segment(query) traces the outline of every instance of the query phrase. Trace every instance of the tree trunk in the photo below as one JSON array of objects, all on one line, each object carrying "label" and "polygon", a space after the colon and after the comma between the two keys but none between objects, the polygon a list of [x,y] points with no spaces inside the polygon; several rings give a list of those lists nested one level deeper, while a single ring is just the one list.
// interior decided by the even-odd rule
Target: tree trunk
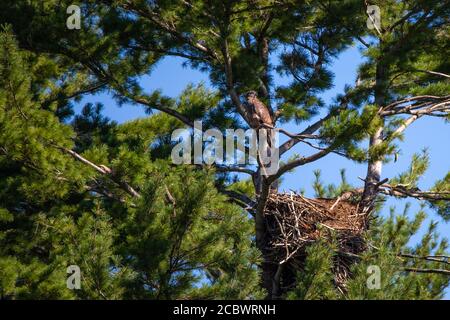
[{"label": "tree trunk", "polygon": [[257,209],[255,213],[255,224],[256,244],[261,253],[262,257],[261,267],[262,271],[261,285],[267,292],[266,299],[279,299],[281,295],[281,283],[283,278],[286,278],[286,270],[279,265],[279,261],[274,260],[272,256],[272,252],[270,248],[271,236],[267,229],[266,219],[264,215],[265,204],[271,191],[274,191],[261,174],[259,169],[254,180],[253,180],[257,196]]},{"label": "tree trunk", "polygon": [[[378,189],[382,171],[383,161],[382,162],[383,156],[376,154],[375,157],[371,157],[368,162],[368,166],[363,195],[360,204],[360,211],[364,213],[371,212],[374,206],[374,202],[378,193]],[[376,69],[375,98],[375,105],[380,108],[386,104],[387,93],[386,68],[384,64],[380,61],[378,61]],[[380,145],[383,141],[384,120],[382,123],[373,134],[370,138],[369,145],[369,150]]]},{"label": "tree trunk", "polygon": [[[370,159],[368,165],[367,173],[366,175],[365,186],[361,202],[360,203],[360,211],[364,213],[370,212],[373,208],[374,202],[378,192],[378,184],[381,178],[382,166],[382,160],[374,159]],[[382,143],[383,139],[383,128],[381,125],[376,131],[370,138],[369,147],[373,147],[378,145]]]}]

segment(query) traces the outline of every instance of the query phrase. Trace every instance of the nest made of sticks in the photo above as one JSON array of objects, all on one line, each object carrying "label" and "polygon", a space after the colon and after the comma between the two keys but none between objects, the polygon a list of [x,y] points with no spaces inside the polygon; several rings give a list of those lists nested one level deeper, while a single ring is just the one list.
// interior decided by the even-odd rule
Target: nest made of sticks
[{"label": "nest made of sticks", "polygon": [[337,242],[339,254],[334,267],[336,285],[341,288],[345,287],[345,280],[349,275],[349,268],[356,255],[365,250],[365,244],[363,238],[363,234],[367,227],[367,216],[358,212],[358,204],[347,200],[322,198],[310,199],[296,193],[270,193],[264,212],[266,221],[269,250],[272,261],[278,264],[288,264],[297,269],[302,267],[307,246],[322,238],[330,241],[334,238]]}]

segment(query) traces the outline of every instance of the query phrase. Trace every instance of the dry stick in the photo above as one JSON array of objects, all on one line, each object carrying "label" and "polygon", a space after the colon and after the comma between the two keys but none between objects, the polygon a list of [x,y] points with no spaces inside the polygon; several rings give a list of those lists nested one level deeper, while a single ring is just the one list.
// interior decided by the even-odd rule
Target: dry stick
[{"label": "dry stick", "polygon": [[[450,200],[450,191],[437,192],[427,191],[417,191],[413,189],[408,189],[390,185],[390,184],[385,183],[390,179],[386,178],[381,181],[377,183],[380,192],[386,195],[392,196],[405,197],[411,197],[416,198],[420,200],[435,200],[433,201],[442,200]],[[358,177],[360,180],[365,181],[365,179]],[[381,188],[386,188],[390,190],[387,190]]]},{"label": "dry stick", "polygon": [[[449,260],[450,256],[443,255],[427,256],[420,256],[409,254],[404,254],[400,253],[396,254],[392,253],[398,257],[412,258],[417,259],[421,259],[433,262],[437,262],[441,263],[450,264]],[[421,273],[440,273],[450,275],[450,270],[440,269],[430,269],[408,268],[403,268],[404,271],[416,272]],[[369,246],[370,246],[376,250],[380,250],[379,248],[373,245],[369,244]]]},{"label": "dry stick", "polygon": [[450,75],[448,75],[444,73],[427,70],[415,69],[411,71],[419,72],[428,73],[428,74],[437,75],[442,77],[449,78],[450,80]]},{"label": "dry stick", "polygon": [[[418,97],[414,97],[395,102],[383,108],[379,112],[379,116],[386,116],[402,114],[429,115],[433,115],[433,112],[446,112],[450,108],[446,107],[450,104],[449,96],[440,97],[428,96],[422,96]],[[417,102],[395,109],[395,107],[402,104],[406,102],[410,102],[412,101],[417,101]],[[420,100],[426,100],[423,102]]]},{"label": "dry stick", "polygon": [[288,244],[286,238],[286,234],[284,230],[283,224],[279,221],[279,219],[276,214],[275,216],[274,216],[280,228],[280,231],[283,236],[284,240],[285,238],[284,244],[286,251],[286,255],[289,256],[289,251]]},{"label": "dry stick", "polygon": [[406,258],[416,259],[420,259],[428,261],[442,263],[450,265],[450,256],[440,255],[442,256],[436,255],[438,256],[419,256],[417,255],[400,253],[398,256]]},{"label": "dry stick", "polygon": [[336,229],[326,225],[326,224],[320,222],[317,224],[319,224],[333,231],[336,231]]},{"label": "dry stick", "polygon": [[341,196],[343,195],[339,196],[335,202],[330,208],[329,210],[332,211],[336,205],[340,202],[343,196]]},{"label": "dry stick", "polygon": [[408,102],[420,100],[433,99],[437,99],[446,98],[446,96],[443,97],[430,95],[423,95],[419,96],[416,96],[407,98],[397,101],[394,102],[381,109],[385,110],[389,110],[394,107],[401,104]]},{"label": "dry stick", "polygon": [[393,196],[404,197],[411,197],[416,198],[420,200],[432,200],[436,201],[441,200],[450,200],[450,191],[437,192],[423,191],[418,191],[411,189],[402,188],[397,186],[392,186],[388,184],[384,184],[380,186],[390,190],[385,190],[381,189],[380,191],[384,194]]},{"label": "dry stick", "polygon": [[97,165],[86,159],[74,151],[66,148],[58,147],[61,150],[71,155],[77,160],[92,167],[93,168],[97,171],[103,174],[107,174],[107,171],[103,168]]},{"label": "dry stick", "polygon": [[132,196],[138,198],[140,197],[140,194],[132,187],[126,182],[118,179],[112,174],[112,170],[109,168],[103,165],[97,165],[83,157],[74,151],[66,148],[57,146],[57,148],[69,154],[77,160],[93,168],[100,173],[104,175],[108,175],[112,180],[128,193]]}]

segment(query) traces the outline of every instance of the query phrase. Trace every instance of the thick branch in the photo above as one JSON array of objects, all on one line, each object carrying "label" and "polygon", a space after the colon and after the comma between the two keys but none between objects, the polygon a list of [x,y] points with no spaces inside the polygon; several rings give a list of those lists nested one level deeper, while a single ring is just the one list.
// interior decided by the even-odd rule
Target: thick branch
[{"label": "thick branch", "polygon": [[[363,213],[368,213],[372,211],[376,197],[377,197],[383,164],[382,159],[378,154],[370,157],[368,162],[363,195],[359,204],[359,210]],[[381,108],[386,102],[387,83],[386,68],[385,63],[381,61],[377,63],[376,70],[376,75],[374,92],[375,96],[375,104]],[[380,126],[370,135],[369,144],[369,150],[377,147],[383,143],[384,127],[384,121],[381,121]]]},{"label": "thick branch", "polygon": [[306,157],[302,157],[292,161],[280,167],[280,168],[276,174],[268,177],[268,182],[271,182],[270,183],[274,181],[280,177],[285,173],[297,167],[317,160],[323,157],[333,151],[335,148],[334,146],[330,146],[310,156]]},{"label": "thick branch", "polygon": [[135,97],[127,93],[122,93],[123,95],[136,103],[158,110],[172,116],[176,118],[185,124],[190,127],[194,127],[194,123],[188,118],[174,109],[166,107],[159,105],[151,105],[145,98],[141,97]]},{"label": "thick branch", "polygon": [[230,197],[231,198],[239,201],[246,205],[246,209],[250,211],[248,212],[252,212],[252,209],[254,209],[256,202],[246,195],[242,193],[232,190],[220,190],[220,193],[224,194]]},{"label": "thick branch", "polygon": [[165,21],[160,20],[160,16],[156,13],[152,11],[147,8],[145,10],[136,6],[129,2],[121,5],[124,9],[135,13],[151,21],[155,26],[164,31],[168,33],[176,39],[190,46],[192,49],[197,50],[215,59],[217,58],[217,54],[214,51],[207,47],[202,43],[178,31],[174,26],[169,23]]},{"label": "thick branch", "polygon": [[441,96],[443,97],[435,96],[426,95],[422,96],[418,96],[406,98],[395,102],[388,105],[384,107],[380,108],[379,115],[383,117],[388,116],[401,114],[424,115],[432,115],[438,112],[446,112],[450,111],[450,96]]},{"label": "thick branch", "polygon": [[245,173],[251,175],[255,174],[255,172],[250,169],[242,167],[233,166],[229,167],[225,166],[217,165],[213,167],[220,172],[232,172]]},{"label": "thick branch", "polygon": [[450,276],[450,270],[440,269],[429,269],[411,268],[403,268],[403,270],[408,272],[423,273],[441,274]]},{"label": "thick branch", "polygon": [[427,70],[415,69],[412,71],[426,73],[428,74],[435,75],[442,77],[444,77],[450,79],[450,75],[444,73],[433,71]]},{"label": "thick branch", "polygon": [[387,184],[382,184],[380,187],[380,192],[387,195],[399,197],[412,197],[421,200],[437,201],[442,200],[450,201],[450,192],[443,192],[421,191],[416,188],[410,188],[408,189],[402,186],[394,186]]},{"label": "thick branch", "polygon": [[335,115],[337,110],[332,110],[329,114],[315,122],[299,133],[292,137],[287,141],[282,144],[279,148],[279,153],[280,157],[282,155],[293,147],[304,138],[307,138],[315,132],[322,126],[324,122],[328,120]]},{"label": "thick branch", "polygon": [[94,83],[84,88],[77,91],[75,91],[70,94],[66,95],[62,95],[62,96],[58,95],[59,92],[57,92],[57,96],[50,97],[49,99],[44,101],[42,104],[44,105],[48,105],[60,99],[66,100],[71,99],[84,94],[91,93],[92,93],[100,89],[105,86],[106,86],[106,82],[102,81],[98,81],[100,82]]}]

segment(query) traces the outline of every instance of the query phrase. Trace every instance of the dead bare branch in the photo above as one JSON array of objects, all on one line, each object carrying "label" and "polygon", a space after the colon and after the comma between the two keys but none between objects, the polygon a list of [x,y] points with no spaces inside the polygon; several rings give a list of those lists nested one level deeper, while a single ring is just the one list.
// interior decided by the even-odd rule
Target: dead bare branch
[{"label": "dead bare branch", "polygon": [[450,270],[442,269],[430,269],[412,268],[403,268],[404,271],[418,273],[429,273],[438,274],[449,275],[450,277]]},{"label": "dead bare branch", "polygon": [[118,185],[129,194],[134,197],[139,198],[140,194],[132,187],[126,182],[120,179],[115,175],[111,169],[104,165],[97,165],[82,156],[76,152],[72,150],[62,147],[57,146],[57,148],[73,157],[77,160],[89,166],[94,169],[98,172],[109,177]]},{"label": "dead bare branch", "polygon": [[421,191],[417,188],[407,188],[403,186],[394,186],[389,184],[383,183],[380,188],[380,192],[387,195],[399,197],[411,197],[416,198],[420,200],[425,200],[434,201],[443,200],[450,201],[450,191],[448,192]]},{"label": "dead bare branch", "polygon": [[419,259],[428,261],[433,262],[443,263],[449,265],[450,265],[450,256],[442,255],[438,255],[434,256],[430,255],[426,256],[421,256],[410,254],[401,253],[397,255],[400,257],[415,259]]},{"label": "dead bare branch", "polygon": [[450,110],[450,95],[440,97],[440,96],[423,95],[421,96],[416,96],[403,99],[392,103],[384,107],[380,108],[379,115],[383,117],[402,114],[408,114],[420,116],[425,115],[436,115],[448,113]]}]

